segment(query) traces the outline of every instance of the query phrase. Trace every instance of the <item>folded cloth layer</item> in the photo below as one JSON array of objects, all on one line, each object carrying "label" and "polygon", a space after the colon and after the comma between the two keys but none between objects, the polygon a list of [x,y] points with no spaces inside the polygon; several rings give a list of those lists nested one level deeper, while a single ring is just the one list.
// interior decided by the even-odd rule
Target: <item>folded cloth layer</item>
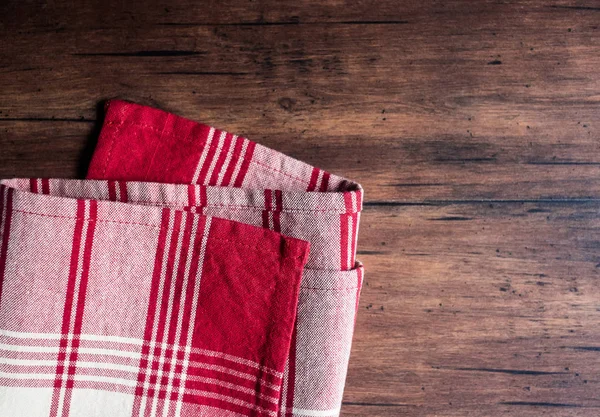
[{"label": "folded cloth layer", "polygon": [[275,416],[295,321],[300,281],[308,253],[309,243],[268,230],[228,220],[206,216],[173,207],[168,195],[186,193],[189,187],[134,183],[130,188],[146,195],[142,205],[108,201],[113,186],[107,181],[15,179],[0,184],[0,416],[228,416],[232,415]]},{"label": "folded cloth layer", "polygon": [[[293,335],[280,398],[279,416],[337,416],[340,410],[362,277],[362,265],[355,260],[358,227],[363,194],[359,184],[329,173],[233,134],[153,108],[119,100],[107,102],[105,119],[88,173],[88,178],[118,181],[127,180],[191,184],[195,186],[189,194],[188,205],[203,214],[230,219],[270,229],[311,242],[311,248],[300,290],[296,328]],[[114,191],[115,199],[129,198]]]},{"label": "folded cloth layer", "polygon": [[2,182],[0,241],[0,276],[3,287],[0,291],[0,411],[13,410],[5,415],[217,416],[339,416],[363,271],[355,258],[357,233],[362,201],[360,185],[308,165],[245,139],[159,110],[122,101],[110,101],[87,180],[17,179]]}]

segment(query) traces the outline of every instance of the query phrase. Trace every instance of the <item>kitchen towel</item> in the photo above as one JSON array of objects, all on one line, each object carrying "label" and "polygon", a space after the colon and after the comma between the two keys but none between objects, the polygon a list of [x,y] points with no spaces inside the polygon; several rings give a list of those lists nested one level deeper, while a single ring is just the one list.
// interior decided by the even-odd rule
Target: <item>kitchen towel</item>
[{"label": "kitchen towel", "polygon": [[8,417],[67,416],[117,416],[276,415],[281,383],[294,326],[299,286],[308,251],[308,243],[269,230],[181,210],[171,206],[186,187],[140,183],[127,185],[133,196],[140,192],[140,205],[110,202],[110,182],[98,181],[18,179],[1,182],[2,211],[0,263],[2,282],[0,301],[0,415]]},{"label": "kitchen towel", "polygon": [[110,101],[87,180],[12,180],[3,182],[0,265],[3,287],[0,302],[0,394],[0,408],[38,411],[13,415],[210,416],[335,416],[339,414],[363,272],[354,255],[363,192],[360,186],[237,136],[155,109],[123,101]]}]

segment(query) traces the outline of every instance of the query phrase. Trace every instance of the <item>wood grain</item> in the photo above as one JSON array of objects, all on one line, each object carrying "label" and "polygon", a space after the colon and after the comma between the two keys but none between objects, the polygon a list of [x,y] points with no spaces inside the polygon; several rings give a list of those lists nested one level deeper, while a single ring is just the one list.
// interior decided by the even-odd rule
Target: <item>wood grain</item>
[{"label": "wood grain", "polygon": [[343,416],[595,416],[600,412],[600,288],[598,284],[600,265],[600,111],[600,4],[596,1],[338,1],[177,1],[125,2],[89,1],[73,3],[6,0],[0,4],[0,176],[83,177],[102,117],[101,102],[117,96],[156,106],[238,133],[298,158],[362,182],[367,196],[359,244],[360,256],[367,268],[342,412]]}]

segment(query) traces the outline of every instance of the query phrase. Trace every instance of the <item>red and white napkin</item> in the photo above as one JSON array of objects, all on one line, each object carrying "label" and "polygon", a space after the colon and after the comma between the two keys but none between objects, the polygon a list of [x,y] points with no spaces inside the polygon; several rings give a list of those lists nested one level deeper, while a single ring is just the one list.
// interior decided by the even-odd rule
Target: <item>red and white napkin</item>
[{"label": "red and white napkin", "polygon": [[339,416],[363,268],[355,259],[357,230],[362,202],[362,187],[238,136],[155,109],[123,101],[110,101],[87,180],[25,179],[4,180],[0,188],[0,416],[275,416]]}]

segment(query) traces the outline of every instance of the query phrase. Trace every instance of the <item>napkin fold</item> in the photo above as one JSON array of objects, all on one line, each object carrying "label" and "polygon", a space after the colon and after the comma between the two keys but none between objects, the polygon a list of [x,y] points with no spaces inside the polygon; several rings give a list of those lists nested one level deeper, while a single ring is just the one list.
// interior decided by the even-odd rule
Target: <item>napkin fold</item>
[{"label": "napkin fold", "polygon": [[107,104],[106,116],[86,180],[17,179],[0,182],[0,416],[335,416],[339,415],[363,273],[362,265],[356,261],[356,243],[363,191],[358,184],[306,164],[243,138],[160,110],[115,99]]}]

